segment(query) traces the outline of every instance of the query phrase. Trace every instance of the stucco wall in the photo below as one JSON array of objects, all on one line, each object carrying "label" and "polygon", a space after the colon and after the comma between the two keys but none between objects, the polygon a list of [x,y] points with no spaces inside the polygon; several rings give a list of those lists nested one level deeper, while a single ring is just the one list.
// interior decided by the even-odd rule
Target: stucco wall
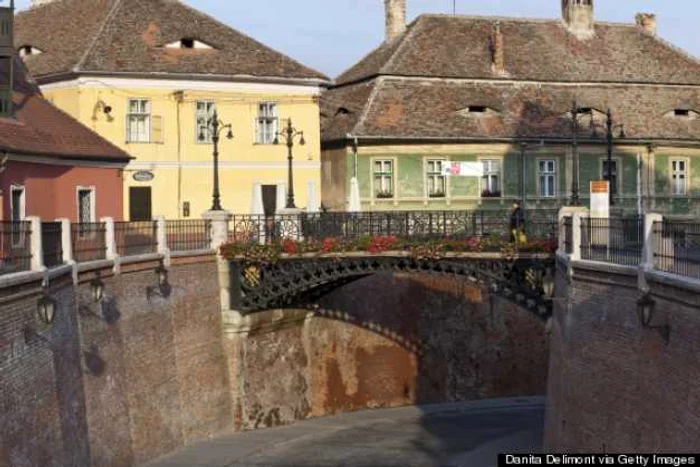
[{"label": "stucco wall", "polygon": [[700,364],[700,300],[697,289],[685,287],[678,282],[674,285],[663,284],[654,276],[648,276],[651,295],[656,305],[650,326],[670,326],[670,338],[667,344],[658,329],[643,328],[637,310],[637,301],[640,297],[635,269],[625,271],[585,267],[578,263],[574,268],[573,280],[569,283],[565,276],[566,267],[560,267],[557,280],[558,299],[552,329],[546,424],[546,449],[557,452],[695,452],[700,434],[700,380],[697,375]]},{"label": "stucco wall", "polygon": [[78,187],[95,188],[95,220],[105,217],[112,217],[116,220],[122,220],[123,204],[122,200],[123,182],[120,168],[106,168],[39,164],[11,161],[0,182],[0,188],[3,192],[3,218],[10,218],[11,189],[12,185],[20,185],[25,187],[25,211],[27,216],[39,216],[44,220],[51,221],[56,218],[67,218],[74,222],[78,221],[77,194]]}]

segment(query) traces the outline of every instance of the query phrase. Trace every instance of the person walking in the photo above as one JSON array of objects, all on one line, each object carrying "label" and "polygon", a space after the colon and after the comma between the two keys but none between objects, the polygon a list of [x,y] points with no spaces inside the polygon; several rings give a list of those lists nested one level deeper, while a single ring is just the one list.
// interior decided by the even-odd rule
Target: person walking
[{"label": "person walking", "polygon": [[515,202],[513,206],[513,210],[511,214],[510,221],[511,243],[525,243],[524,222],[524,217],[519,203]]}]

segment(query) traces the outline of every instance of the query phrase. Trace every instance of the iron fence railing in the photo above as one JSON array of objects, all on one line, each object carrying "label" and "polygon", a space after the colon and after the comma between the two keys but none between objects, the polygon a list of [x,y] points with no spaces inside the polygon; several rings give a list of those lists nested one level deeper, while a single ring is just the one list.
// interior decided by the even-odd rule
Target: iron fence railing
[{"label": "iron fence railing", "polygon": [[563,229],[564,241],[563,239],[564,249],[565,253],[569,254],[573,253],[573,216],[568,216],[563,218]]},{"label": "iron fence railing", "polygon": [[182,251],[203,250],[211,248],[211,222],[207,220],[175,220],[171,221],[166,221],[166,239],[168,247],[171,251]]},{"label": "iron fence railing", "polygon": [[106,223],[79,223],[77,224],[71,224],[71,234],[73,258],[77,262],[84,262],[102,260],[106,259]]},{"label": "iron fence railing", "polygon": [[700,223],[692,221],[666,220],[654,223],[653,230],[654,265],[657,270],[694,278],[700,278]]},{"label": "iron fence railing", "polygon": [[[511,238],[511,213],[507,211],[394,211],[390,212],[330,213],[266,216],[262,215],[234,215],[229,226],[229,241],[246,243],[273,242],[288,238],[311,240],[321,240],[328,237],[354,239],[370,236],[394,236],[400,238],[458,238],[492,236]],[[525,233],[528,237],[555,240],[557,233],[557,212],[545,212],[543,213],[528,213],[523,220]]]},{"label": "iron fence railing", "polygon": [[31,261],[32,257],[30,244],[31,226],[29,222],[18,222],[0,221],[0,275],[13,273],[27,271],[31,268]]},{"label": "iron fence railing", "polygon": [[157,253],[157,225],[155,221],[139,221],[137,222],[115,222],[114,225],[115,242],[118,255],[123,256],[139,255],[153,253]]},{"label": "iron fence railing", "polygon": [[636,266],[641,263],[644,240],[643,235],[643,217],[619,218],[581,218],[581,258],[585,260],[599,261],[624,265]]},{"label": "iron fence railing", "polygon": [[59,222],[41,222],[41,239],[43,255],[43,262],[45,267],[50,268],[63,264],[62,231],[62,224]]}]

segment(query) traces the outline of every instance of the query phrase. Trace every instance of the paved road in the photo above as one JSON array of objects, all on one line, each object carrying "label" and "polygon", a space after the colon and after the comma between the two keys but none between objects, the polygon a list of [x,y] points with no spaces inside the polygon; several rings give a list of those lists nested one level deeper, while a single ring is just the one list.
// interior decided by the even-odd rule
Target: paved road
[{"label": "paved road", "polygon": [[500,452],[539,452],[541,448],[544,413],[544,398],[532,397],[366,411],[300,422],[286,427],[229,434],[190,446],[150,464],[150,467],[390,467],[489,467],[497,465],[496,454]]}]

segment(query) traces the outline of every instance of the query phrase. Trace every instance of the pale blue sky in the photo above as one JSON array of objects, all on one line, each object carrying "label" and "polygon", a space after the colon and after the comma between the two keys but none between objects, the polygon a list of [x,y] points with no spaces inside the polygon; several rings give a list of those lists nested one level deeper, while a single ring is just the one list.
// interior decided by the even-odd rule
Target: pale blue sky
[{"label": "pale blue sky", "polygon": [[[183,0],[190,5],[215,17],[227,24],[333,78],[357,61],[382,41],[384,30],[383,0]],[[595,0],[597,18],[604,21],[633,22],[635,14],[640,11],[657,13],[660,36],[700,57],[700,36],[697,32],[700,22],[700,1],[694,0]],[[560,16],[560,0],[456,0],[458,14],[494,15],[551,18]],[[453,0],[407,0],[409,9],[409,21],[424,12],[451,13]],[[16,0],[20,9],[28,7],[30,0]]]}]

